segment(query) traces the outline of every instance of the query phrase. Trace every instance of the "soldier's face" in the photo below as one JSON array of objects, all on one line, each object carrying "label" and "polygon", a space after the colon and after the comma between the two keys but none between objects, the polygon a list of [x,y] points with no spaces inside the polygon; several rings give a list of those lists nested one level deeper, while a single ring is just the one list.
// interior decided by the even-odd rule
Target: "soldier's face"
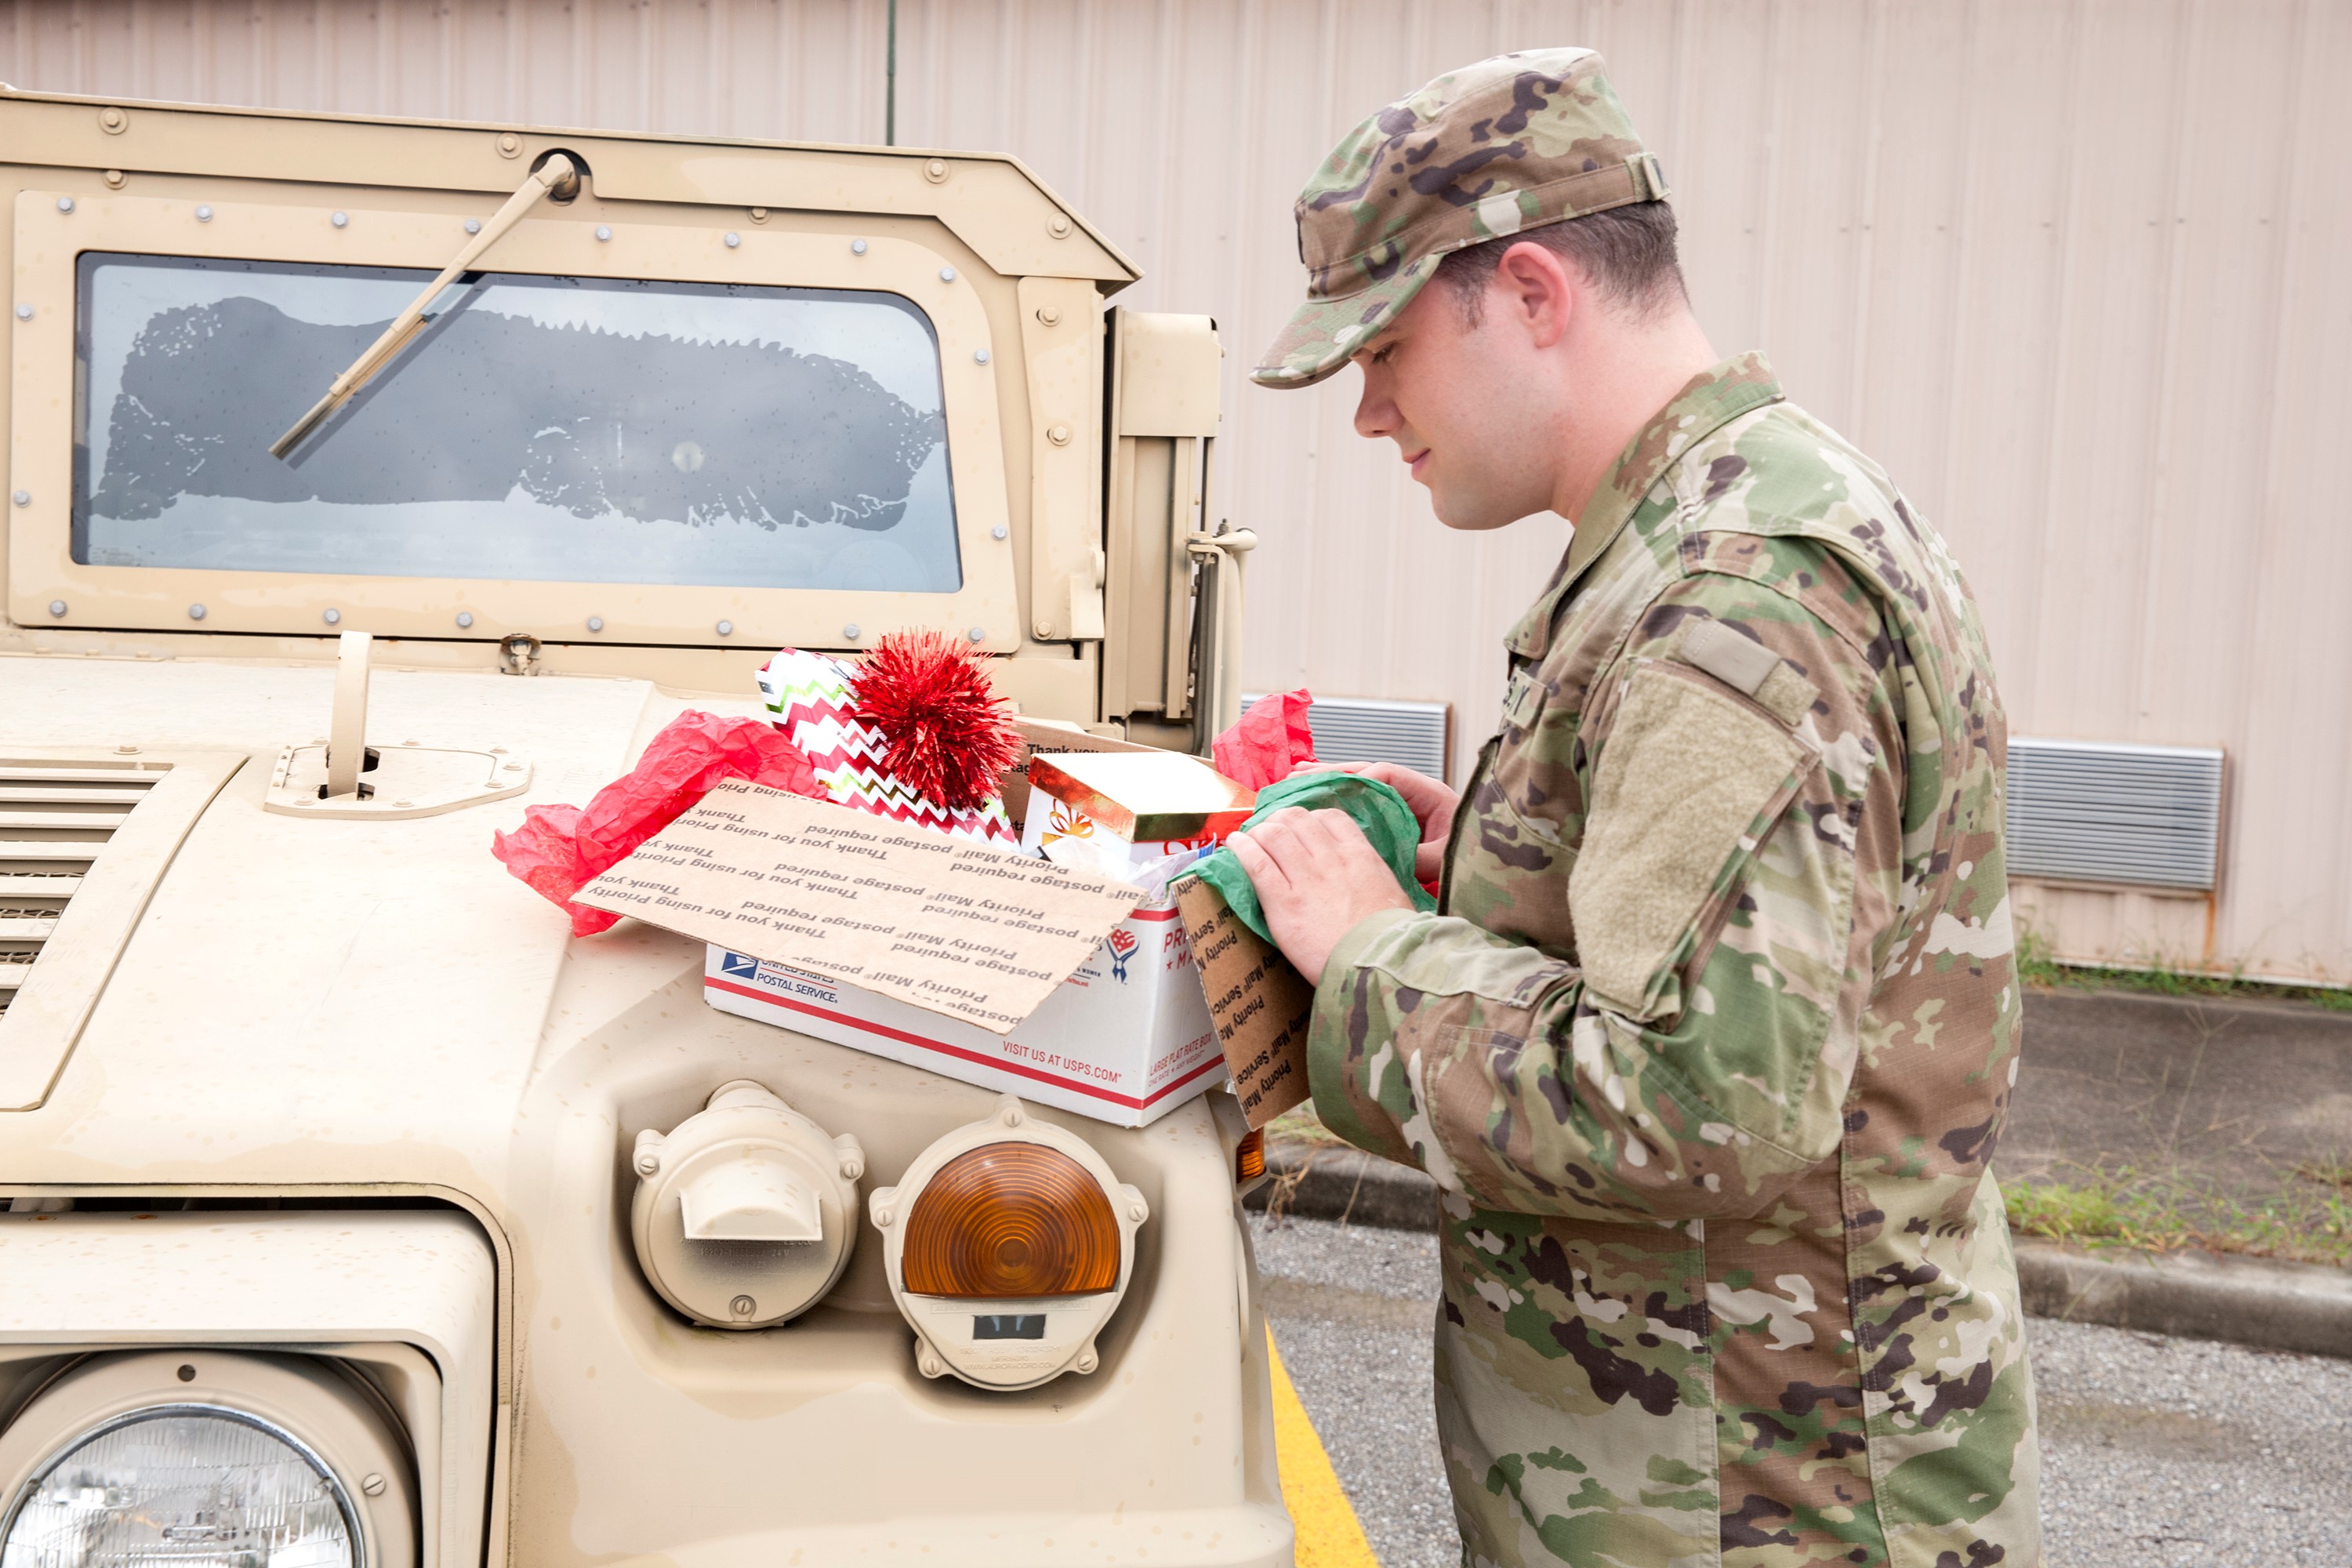
[{"label": "soldier's face", "polygon": [[1544,393],[1550,369],[1537,357],[1518,313],[1492,299],[1473,323],[1449,285],[1435,282],[1423,288],[1392,323],[1353,358],[1365,378],[1354,426],[1366,438],[1392,438],[1414,479],[1429,489],[1438,520],[1452,528],[1469,531],[1496,529],[1550,508],[1556,447],[1548,435],[1556,420]]}]

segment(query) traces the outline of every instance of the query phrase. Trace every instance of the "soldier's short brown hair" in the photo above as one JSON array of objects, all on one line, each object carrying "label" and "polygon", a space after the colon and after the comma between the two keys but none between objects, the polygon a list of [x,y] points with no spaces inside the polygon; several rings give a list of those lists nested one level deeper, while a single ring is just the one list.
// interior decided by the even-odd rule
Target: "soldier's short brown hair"
[{"label": "soldier's short brown hair", "polygon": [[1484,291],[1506,251],[1519,242],[1538,244],[1575,265],[1598,284],[1607,298],[1645,318],[1688,299],[1676,254],[1676,220],[1667,201],[1655,200],[1618,206],[1488,240],[1450,253],[1442,260],[1434,279],[1449,289],[1467,325],[1476,326],[1482,316]]}]

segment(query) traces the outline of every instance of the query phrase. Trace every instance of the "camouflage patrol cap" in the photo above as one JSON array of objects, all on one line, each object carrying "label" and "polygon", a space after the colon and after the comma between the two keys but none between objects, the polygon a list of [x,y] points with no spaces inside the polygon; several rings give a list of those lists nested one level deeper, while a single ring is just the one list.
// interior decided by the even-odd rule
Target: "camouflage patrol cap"
[{"label": "camouflage patrol cap", "polygon": [[1251,374],[1259,384],[1278,388],[1307,386],[1341,369],[1354,350],[1396,317],[1452,251],[1547,224],[1668,195],[1663,174],[1608,82],[1602,58],[1590,49],[1561,48],[1500,55],[1448,73],[1363,121],[1328,156],[1296,204],[1300,256],[1309,269],[1308,296]]}]

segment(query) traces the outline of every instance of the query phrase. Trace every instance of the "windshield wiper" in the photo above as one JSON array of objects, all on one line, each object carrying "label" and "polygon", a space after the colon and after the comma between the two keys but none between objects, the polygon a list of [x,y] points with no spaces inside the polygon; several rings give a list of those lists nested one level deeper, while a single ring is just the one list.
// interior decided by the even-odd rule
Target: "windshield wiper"
[{"label": "windshield wiper", "polygon": [[424,325],[425,310],[446,287],[471,267],[490,246],[513,227],[537,202],[558,185],[578,178],[574,162],[560,152],[548,157],[415,299],[348,368],[335,378],[324,396],[269,447],[272,456],[283,460],[299,443],[389,362]]}]

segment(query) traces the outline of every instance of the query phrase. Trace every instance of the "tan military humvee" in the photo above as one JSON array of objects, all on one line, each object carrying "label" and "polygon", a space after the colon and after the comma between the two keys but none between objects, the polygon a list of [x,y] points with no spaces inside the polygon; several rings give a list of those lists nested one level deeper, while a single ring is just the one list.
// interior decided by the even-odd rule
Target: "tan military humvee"
[{"label": "tan military humvee", "polygon": [[[758,713],[753,670],[781,646],[856,652],[895,628],[943,627],[981,646],[1024,716],[1192,749],[1232,710],[1242,534],[1203,527],[1220,350],[1206,318],[1104,313],[1133,266],[1009,158],[242,112],[0,92],[0,167],[9,196],[8,505],[0,605],[0,1551],[10,1568],[170,1563],[286,1568],[466,1568],[503,1563],[1286,1564],[1292,1535],[1276,1479],[1263,1321],[1236,1194],[1243,1127],[1216,1091],[1131,1131],[1035,1107],[706,1006],[701,945],[635,923],[583,940],[488,852],[529,802],[583,802],[681,710]],[[888,1205],[906,1231],[904,1273],[868,1211]]]}]

